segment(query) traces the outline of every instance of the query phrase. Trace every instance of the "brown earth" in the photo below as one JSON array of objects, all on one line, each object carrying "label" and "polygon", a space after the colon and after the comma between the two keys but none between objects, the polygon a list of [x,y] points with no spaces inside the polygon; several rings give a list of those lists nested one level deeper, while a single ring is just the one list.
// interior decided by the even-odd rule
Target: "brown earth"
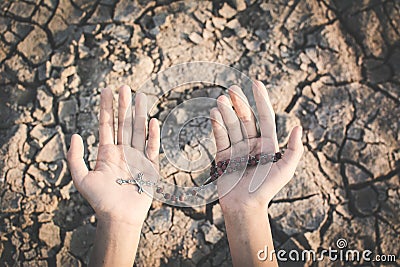
[{"label": "brown earth", "polygon": [[[377,254],[396,254],[398,259],[387,266],[399,266],[400,157],[400,2],[371,0],[295,0],[261,1],[248,0],[190,1],[64,0],[60,1],[42,0],[6,1],[0,2],[0,198],[0,266],[81,266],[87,264],[93,242],[96,220],[93,211],[73,186],[65,158],[71,134],[77,132],[82,135],[87,146],[85,157],[89,165],[93,168],[98,146],[97,120],[100,89],[106,86],[117,86],[127,82],[135,90],[151,76],[176,64],[194,61],[210,61],[225,64],[266,83],[276,112],[280,145],[284,147],[290,127],[300,122],[305,132],[303,141],[306,151],[293,179],[275,198],[269,209],[276,249],[317,250],[335,247],[338,238],[346,238],[349,249],[370,250]],[[144,227],[136,262],[137,266],[230,266],[231,262],[220,206],[215,202],[199,208],[177,208],[154,202]],[[217,86],[202,85],[170,91],[152,112],[162,121],[172,108],[188,99],[203,96],[215,98],[226,89]],[[187,152],[198,147],[199,132],[210,133],[209,122],[200,121],[184,130],[182,145]],[[163,174],[172,181],[185,183],[194,180],[190,173],[176,170],[163,160]],[[317,266],[346,266],[347,262],[318,262]],[[204,112],[199,106],[194,112]]]}]

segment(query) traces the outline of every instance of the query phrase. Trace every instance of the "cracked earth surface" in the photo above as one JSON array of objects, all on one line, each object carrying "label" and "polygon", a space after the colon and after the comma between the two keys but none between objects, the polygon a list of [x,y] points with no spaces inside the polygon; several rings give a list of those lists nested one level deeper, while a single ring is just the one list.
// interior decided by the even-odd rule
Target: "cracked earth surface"
[{"label": "cracked earth surface", "polygon": [[[270,216],[276,249],[327,249],[335,246],[337,239],[346,238],[349,249],[370,250],[375,254],[400,254],[399,190],[400,156],[400,2],[372,0],[300,0],[258,1],[250,0],[210,1],[76,0],[23,0],[0,2],[0,147],[0,266],[86,266],[92,246],[96,222],[93,211],[74,188],[64,156],[72,133],[79,132],[88,146],[84,157],[93,169],[98,145],[97,121],[100,88],[128,83],[135,90],[147,79],[170,66],[191,61],[211,61],[234,67],[252,78],[266,82],[276,113],[279,144],[284,147],[291,127],[300,122],[304,129],[303,141],[306,151],[293,179],[274,199],[270,206]],[[176,208],[154,201],[143,230],[136,261],[136,266],[231,266],[231,262],[221,209],[217,202],[194,208]],[[172,91],[155,108],[152,115],[162,120],[172,108],[190,98],[205,96],[214,98],[225,92],[223,88],[201,85]],[[208,121],[193,121],[182,131],[179,146],[189,154],[197,150],[199,134],[211,132]],[[193,174],[174,169],[164,158],[161,162],[163,175],[172,182],[189,185],[197,182]],[[342,263],[318,262],[317,266],[346,265]],[[399,266],[400,258],[388,265]],[[178,113],[176,120],[186,116]]]}]

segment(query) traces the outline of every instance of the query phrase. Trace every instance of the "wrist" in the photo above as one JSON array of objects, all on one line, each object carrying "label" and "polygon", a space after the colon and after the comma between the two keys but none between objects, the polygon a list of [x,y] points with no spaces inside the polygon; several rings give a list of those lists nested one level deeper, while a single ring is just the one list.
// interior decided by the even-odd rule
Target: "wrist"
[{"label": "wrist", "polygon": [[107,217],[108,216],[100,216],[98,218],[96,230],[96,236],[89,266],[133,266],[136,251],[140,237],[142,224],[133,224]]},{"label": "wrist", "polygon": [[145,218],[146,217],[140,218],[131,218],[121,217],[110,214],[100,214],[96,213],[97,221],[98,226],[100,224],[111,228],[129,230],[138,230],[140,231],[143,225]]},{"label": "wrist", "polygon": [[268,204],[254,203],[243,203],[230,201],[226,201],[226,202],[221,199],[220,198],[220,203],[222,211],[224,215],[225,216],[229,216],[234,217],[239,216],[242,218],[248,218],[257,217],[261,215],[263,216],[267,216],[268,214]]}]

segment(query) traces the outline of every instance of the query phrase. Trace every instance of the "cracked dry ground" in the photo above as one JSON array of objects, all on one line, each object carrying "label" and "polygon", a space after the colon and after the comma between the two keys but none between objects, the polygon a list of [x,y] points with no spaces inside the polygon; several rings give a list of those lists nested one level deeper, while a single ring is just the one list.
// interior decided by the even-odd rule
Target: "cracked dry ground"
[{"label": "cracked dry ground", "polygon": [[[348,0],[272,1],[235,0],[227,1],[195,1],[57,0],[26,0],[21,1],[2,1],[0,15],[0,112],[0,173],[0,266],[81,266],[87,264],[93,242],[96,220],[92,210],[75,189],[66,165],[65,154],[72,133],[80,132],[87,146],[85,157],[89,165],[93,168],[98,146],[97,120],[100,88],[128,83],[135,90],[148,77],[178,63],[200,60],[222,63],[236,68],[251,77],[266,82],[277,116],[279,141],[282,148],[286,143],[289,128],[300,122],[304,128],[303,141],[306,151],[293,179],[275,198],[269,209],[276,249],[327,249],[334,246],[338,238],[346,238],[349,249],[370,250],[377,254],[400,254],[399,194],[400,150],[399,140],[400,80],[400,5],[398,1]],[[216,202],[197,208],[176,208],[154,202],[144,227],[136,262],[137,266],[230,266],[231,262],[220,205]],[[162,120],[171,109],[186,99],[202,96],[218,97],[225,89],[199,86],[169,93],[156,108],[154,115]],[[200,122],[185,130],[186,141],[181,145],[189,150],[195,148],[199,129],[209,134],[210,123]],[[191,175],[163,164],[163,175],[178,183],[189,183],[195,179]],[[346,265],[339,262],[332,263],[319,261],[317,266]],[[387,266],[399,266],[399,260]]]}]

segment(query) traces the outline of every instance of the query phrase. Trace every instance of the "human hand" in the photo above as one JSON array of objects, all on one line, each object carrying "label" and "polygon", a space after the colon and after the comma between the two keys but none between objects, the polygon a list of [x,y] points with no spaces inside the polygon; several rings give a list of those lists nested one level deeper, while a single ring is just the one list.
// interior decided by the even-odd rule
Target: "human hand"
[{"label": "human hand", "polygon": [[[212,125],[217,148],[216,161],[256,154],[261,153],[274,153],[279,151],[275,122],[275,116],[265,85],[258,81],[253,84],[253,92],[259,116],[260,136],[257,132],[255,120],[246,97],[239,87],[233,85],[229,90],[229,95],[232,102],[225,96],[220,96],[217,101],[218,107],[211,110]],[[272,164],[271,170],[268,164],[255,167],[248,167],[243,173],[237,172],[223,174],[217,181],[217,185],[220,202],[223,211],[242,212],[246,211],[255,212],[262,210],[267,211],[268,204],[278,192],[292,177],[303,152],[303,147],[301,139],[302,133],[302,128],[298,126],[292,129],[286,151],[281,160]],[[249,187],[253,180],[263,181],[256,191],[250,192]]]},{"label": "human hand", "polygon": [[147,97],[143,93],[136,94],[134,114],[131,110],[131,89],[127,86],[122,86],[119,91],[117,145],[115,141],[113,103],[113,95],[111,89],[103,89],[101,93],[99,128],[99,144],[96,165],[94,171],[89,171],[84,161],[84,148],[82,138],[76,134],[72,136],[70,148],[68,152],[68,161],[74,184],[78,190],[94,209],[99,220],[110,221],[135,225],[141,227],[152,202],[152,189],[148,188],[145,193],[139,194],[137,185],[120,185],[116,183],[117,178],[130,179],[142,171],[144,180],[157,179],[159,164],[158,160],[160,141],[160,133],[157,119],[152,119],[149,123],[149,135],[146,148]]}]

